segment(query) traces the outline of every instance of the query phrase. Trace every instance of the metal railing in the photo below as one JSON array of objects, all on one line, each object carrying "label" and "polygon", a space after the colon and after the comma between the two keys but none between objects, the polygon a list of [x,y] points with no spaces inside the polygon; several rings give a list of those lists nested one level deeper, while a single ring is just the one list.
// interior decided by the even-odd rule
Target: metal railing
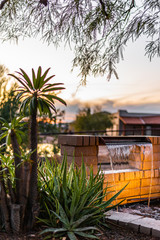
[{"label": "metal railing", "polygon": [[140,129],[136,129],[116,130],[111,129],[102,131],[91,130],[85,131],[78,131],[72,132],[74,131],[55,132],[39,133],[39,135],[49,136],[56,135],[68,135],[72,134],[77,135],[81,134],[88,135],[88,134],[93,135],[102,135],[115,136],[119,136],[136,135],[141,135],[141,136],[145,135],[152,136],[157,135],[155,136],[160,136],[160,128],[152,128],[149,135],[145,130],[143,135],[142,132]]}]

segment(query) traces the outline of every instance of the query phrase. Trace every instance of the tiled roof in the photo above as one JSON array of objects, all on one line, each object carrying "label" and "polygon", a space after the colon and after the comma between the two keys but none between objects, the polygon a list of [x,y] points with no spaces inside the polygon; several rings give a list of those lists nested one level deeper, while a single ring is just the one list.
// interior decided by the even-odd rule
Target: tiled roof
[{"label": "tiled roof", "polygon": [[160,116],[160,114],[150,113],[140,113],[142,112],[138,113],[134,112],[129,112],[126,110],[119,110],[119,116],[122,117],[131,117],[136,118],[147,117],[151,117]]},{"label": "tiled roof", "polygon": [[120,119],[124,124],[128,124],[141,125],[146,125],[150,124],[151,126],[151,124],[160,125],[160,116],[152,116],[136,117],[122,117],[121,115]]}]

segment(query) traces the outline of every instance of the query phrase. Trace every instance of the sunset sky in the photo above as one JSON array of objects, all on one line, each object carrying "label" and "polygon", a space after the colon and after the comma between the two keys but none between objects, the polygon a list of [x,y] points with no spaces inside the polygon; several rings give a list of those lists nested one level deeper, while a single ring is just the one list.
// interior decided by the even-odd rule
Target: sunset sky
[{"label": "sunset sky", "polygon": [[141,39],[135,43],[130,43],[126,48],[124,56],[124,60],[117,65],[117,69],[119,76],[119,81],[113,76],[109,83],[106,76],[93,78],[93,76],[88,77],[87,87],[80,86],[78,89],[80,77],[77,77],[78,73],[78,69],[76,69],[71,73],[72,62],[74,54],[69,48],[62,47],[57,49],[52,45],[45,44],[35,39],[27,39],[18,43],[18,44],[7,42],[0,44],[0,64],[4,64],[12,73],[22,67],[27,73],[31,73],[31,68],[37,69],[41,64],[43,71],[47,68],[51,67],[50,74],[54,74],[56,75],[54,79],[55,82],[63,82],[66,88],[60,96],[64,98],[68,105],[65,109],[66,113],[66,121],[71,121],[79,109],[77,108],[87,104],[94,106],[100,104],[103,110],[115,112],[119,109],[125,109],[134,112],[143,112],[160,113],[160,58],[155,57],[151,63],[148,58],[144,56],[145,39]]}]

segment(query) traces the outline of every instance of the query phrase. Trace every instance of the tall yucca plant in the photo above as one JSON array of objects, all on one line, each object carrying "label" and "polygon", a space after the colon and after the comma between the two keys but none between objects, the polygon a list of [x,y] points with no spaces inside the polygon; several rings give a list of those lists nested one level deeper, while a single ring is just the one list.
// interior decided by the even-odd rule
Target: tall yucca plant
[{"label": "tall yucca plant", "polygon": [[28,200],[28,204],[26,218],[26,223],[28,228],[32,228],[37,212],[38,208],[37,203],[37,149],[37,114],[39,110],[40,115],[45,114],[49,114],[51,117],[51,111],[57,112],[53,101],[57,100],[66,105],[65,101],[57,96],[56,96],[55,92],[65,89],[61,87],[62,83],[48,83],[55,75],[47,77],[47,75],[50,69],[49,67],[42,75],[42,67],[38,67],[37,75],[32,68],[32,80],[23,69],[20,69],[20,72],[16,72],[20,75],[18,76],[12,74],[8,74],[16,79],[21,85],[18,90],[19,92],[16,98],[21,101],[20,110],[21,113],[25,114],[27,109],[29,110],[30,118],[30,148],[32,153],[31,156],[32,165],[30,183],[30,187]]}]

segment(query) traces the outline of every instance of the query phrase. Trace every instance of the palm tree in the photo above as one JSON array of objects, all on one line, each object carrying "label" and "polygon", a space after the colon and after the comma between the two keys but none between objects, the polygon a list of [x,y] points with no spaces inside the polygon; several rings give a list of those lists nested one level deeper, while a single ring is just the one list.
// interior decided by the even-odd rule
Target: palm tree
[{"label": "palm tree", "polygon": [[56,95],[54,91],[59,91],[64,89],[64,87],[61,87],[62,83],[47,83],[56,75],[53,75],[47,78],[47,75],[50,69],[49,67],[42,75],[42,67],[38,67],[37,76],[32,68],[32,80],[23,69],[20,69],[20,72],[16,72],[20,75],[19,77],[10,73],[9,75],[17,79],[21,86],[18,90],[19,92],[16,98],[22,101],[20,107],[20,112],[25,114],[27,109],[29,110],[30,120],[30,148],[32,153],[31,155],[32,167],[31,171],[30,182],[28,202],[25,225],[28,229],[32,228],[36,218],[38,211],[39,206],[37,203],[37,197],[38,193],[37,186],[37,118],[38,110],[40,115],[48,113],[51,118],[52,112],[51,114],[52,109],[56,113],[56,108],[54,102],[56,100],[66,105],[65,101],[61,98]]}]

